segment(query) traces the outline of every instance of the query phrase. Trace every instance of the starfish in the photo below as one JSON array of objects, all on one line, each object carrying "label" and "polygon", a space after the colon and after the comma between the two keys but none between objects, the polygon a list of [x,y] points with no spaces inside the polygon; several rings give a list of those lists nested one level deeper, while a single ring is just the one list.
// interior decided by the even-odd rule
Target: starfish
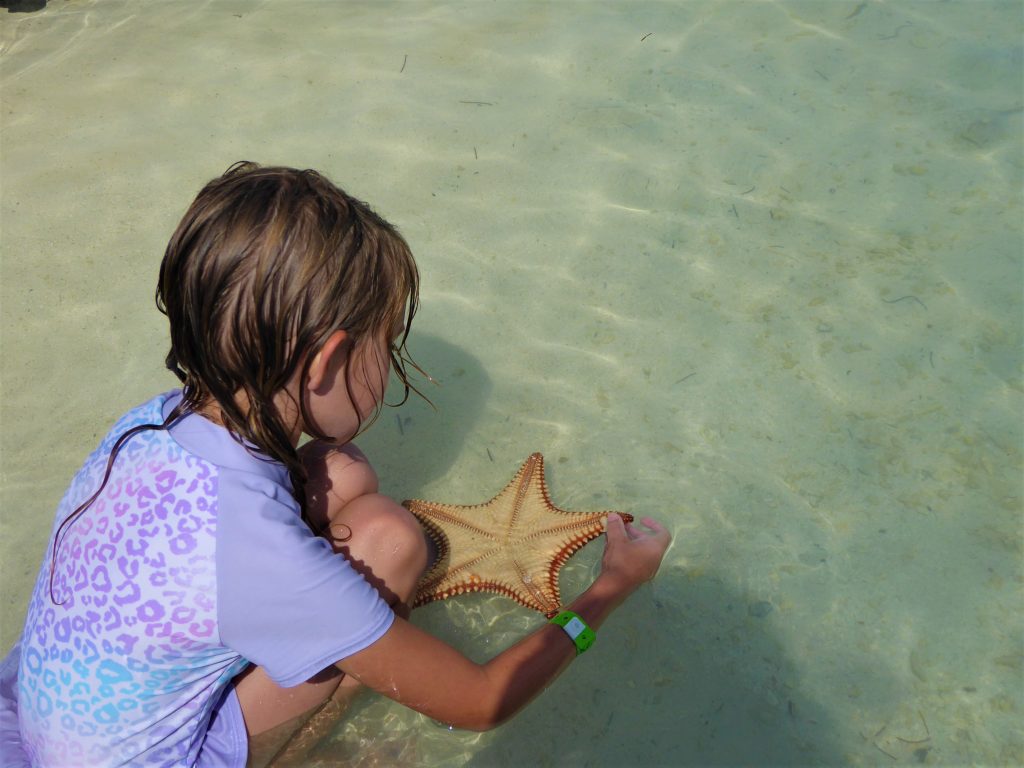
[{"label": "starfish", "polygon": [[[467,592],[488,591],[504,595],[551,618],[561,609],[559,571],[573,553],[604,532],[609,512],[569,512],[553,505],[546,489],[542,454],[535,453],[528,457],[510,483],[490,501],[484,504],[464,506],[416,500],[402,502],[421,523],[437,547],[439,557],[421,580],[413,605],[417,606]],[[633,520],[630,514],[619,513],[627,523]]]}]

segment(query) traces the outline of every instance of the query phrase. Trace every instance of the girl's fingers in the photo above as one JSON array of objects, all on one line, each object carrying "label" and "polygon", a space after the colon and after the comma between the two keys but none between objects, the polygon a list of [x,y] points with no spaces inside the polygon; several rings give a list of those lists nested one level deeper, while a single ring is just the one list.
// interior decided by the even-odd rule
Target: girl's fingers
[{"label": "girl's fingers", "polygon": [[631,541],[646,537],[659,538],[669,536],[667,529],[651,517],[644,517],[639,521],[644,528],[638,528],[632,523],[626,523],[618,513],[609,513],[606,525],[606,535],[611,539]]},{"label": "girl's fingers", "polygon": [[607,517],[606,526],[606,537],[610,540],[624,539],[627,536],[624,523],[620,515],[611,512]]},{"label": "girl's fingers", "polygon": [[666,529],[652,517],[645,517],[638,521],[647,529],[646,531],[636,528],[636,522],[626,525],[626,529],[632,534],[634,538],[641,535],[653,533],[658,534]]},{"label": "girl's fingers", "polygon": [[641,521],[643,525],[655,533],[659,533],[666,530],[664,527],[653,518],[649,517],[644,517]]}]

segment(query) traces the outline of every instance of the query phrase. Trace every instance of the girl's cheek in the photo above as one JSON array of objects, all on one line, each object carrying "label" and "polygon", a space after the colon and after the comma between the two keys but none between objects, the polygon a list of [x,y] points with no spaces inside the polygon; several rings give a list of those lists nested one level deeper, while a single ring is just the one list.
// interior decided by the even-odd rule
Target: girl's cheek
[{"label": "girl's cheek", "polygon": [[374,373],[367,371],[367,379],[363,383],[360,412],[363,419],[368,418],[380,405],[383,401],[386,388],[387,388],[387,371],[383,372],[376,376],[376,380],[374,380]]}]

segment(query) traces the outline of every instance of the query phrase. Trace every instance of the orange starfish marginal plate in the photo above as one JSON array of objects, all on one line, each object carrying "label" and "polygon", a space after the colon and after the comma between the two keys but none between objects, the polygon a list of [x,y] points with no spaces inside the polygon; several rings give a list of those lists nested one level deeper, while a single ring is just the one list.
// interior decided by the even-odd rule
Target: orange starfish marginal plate
[{"label": "orange starfish marginal plate", "polygon": [[[573,512],[560,509],[551,502],[546,488],[542,455],[534,452],[524,463],[506,488],[486,504],[466,506],[407,499],[403,503],[420,521],[437,546],[439,557],[420,582],[414,605],[420,605],[466,592],[487,591],[498,593],[551,617],[561,609],[559,571],[573,553],[604,532],[609,512]],[[627,523],[633,520],[630,514],[619,513]]]}]

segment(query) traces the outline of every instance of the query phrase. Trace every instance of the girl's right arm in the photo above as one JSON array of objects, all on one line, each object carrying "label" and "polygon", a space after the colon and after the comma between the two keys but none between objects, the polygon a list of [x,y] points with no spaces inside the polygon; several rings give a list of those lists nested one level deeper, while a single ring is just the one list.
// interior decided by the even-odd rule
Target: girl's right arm
[{"label": "girl's right arm", "polygon": [[[365,685],[436,720],[464,729],[483,730],[495,727],[517,712],[557,676],[576,654],[574,644],[560,627],[548,623],[484,664],[476,664],[450,646],[397,616],[390,629],[378,641],[338,663],[339,668]],[[577,613],[594,629],[635,589],[655,575],[671,539],[665,528],[648,517],[642,521],[647,530],[626,526],[618,515],[609,515],[601,571],[594,583],[567,608]]]}]

